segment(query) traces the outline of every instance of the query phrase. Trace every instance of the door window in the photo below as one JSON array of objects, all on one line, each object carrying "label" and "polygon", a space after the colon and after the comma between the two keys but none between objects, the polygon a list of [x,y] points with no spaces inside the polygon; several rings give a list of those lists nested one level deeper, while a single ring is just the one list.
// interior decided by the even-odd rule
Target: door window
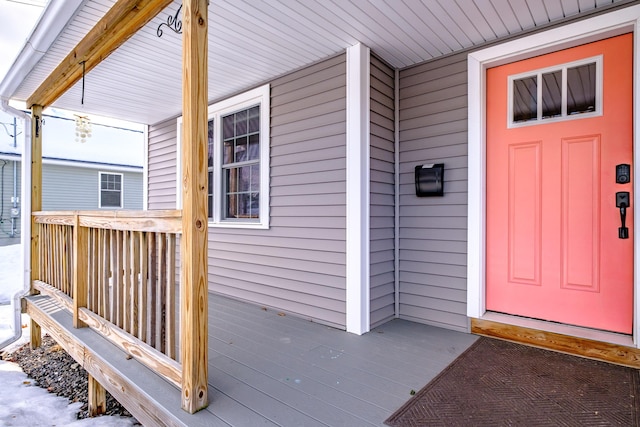
[{"label": "door window", "polygon": [[549,69],[543,69],[515,75],[509,77],[509,89],[508,128],[570,119],[596,116],[602,114],[602,56],[593,58],[565,64]]}]

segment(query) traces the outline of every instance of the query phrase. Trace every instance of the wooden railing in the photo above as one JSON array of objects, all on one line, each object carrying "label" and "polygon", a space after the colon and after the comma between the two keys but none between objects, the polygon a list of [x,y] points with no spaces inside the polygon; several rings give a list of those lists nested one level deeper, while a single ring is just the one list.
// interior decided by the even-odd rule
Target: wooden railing
[{"label": "wooden railing", "polygon": [[50,285],[63,293],[73,299],[73,262],[73,225],[61,217],[51,217],[52,222],[42,223],[39,224],[41,240],[39,248],[38,260],[40,267],[40,277],[42,281]]},{"label": "wooden railing", "polygon": [[179,321],[178,288],[176,280],[176,242],[181,230],[181,211],[96,211],[74,212],[37,212],[32,215],[39,228],[40,249],[39,258],[39,278],[33,281],[35,289],[61,300],[73,313],[75,327],[90,326],[179,387],[181,383],[181,367],[178,360],[179,350]]}]

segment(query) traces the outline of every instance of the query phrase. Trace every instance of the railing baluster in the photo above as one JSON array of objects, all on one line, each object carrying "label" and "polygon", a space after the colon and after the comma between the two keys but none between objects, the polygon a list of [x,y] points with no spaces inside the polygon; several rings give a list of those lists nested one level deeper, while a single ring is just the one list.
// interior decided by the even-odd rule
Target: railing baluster
[{"label": "railing baluster", "polygon": [[105,319],[105,297],[103,291],[103,268],[102,249],[104,246],[103,234],[104,230],[100,229],[94,229],[95,254],[96,258],[95,264],[96,268],[95,274],[96,288],[96,295],[97,307],[95,312]]},{"label": "railing baluster", "polygon": [[111,258],[111,279],[110,286],[112,297],[111,299],[113,316],[111,322],[117,325],[121,324],[119,314],[121,305],[120,304],[119,270],[120,266],[118,255],[119,249],[119,232],[116,230],[111,230],[111,247],[112,251]]},{"label": "railing baluster", "polygon": [[90,296],[91,310],[94,312],[99,313],[98,271],[97,267],[98,257],[96,235],[97,229],[89,229],[90,235],[90,246],[91,248],[89,254],[89,282]]},{"label": "railing baluster", "polygon": [[157,233],[158,245],[158,279],[156,285],[158,300],[156,305],[157,315],[156,313],[157,323],[156,335],[157,349],[165,354],[166,308],[166,237],[165,233]]},{"label": "railing baluster", "polygon": [[149,269],[149,305],[150,309],[148,310],[149,322],[148,320],[149,325],[148,344],[157,349],[156,340],[156,312],[155,308],[158,303],[156,292],[157,272],[156,236],[156,233],[148,233],[149,239],[149,261],[148,265]]},{"label": "railing baluster", "polygon": [[39,273],[40,274],[39,278],[47,283],[51,283],[48,276],[47,267],[47,261],[44,255],[46,250],[47,228],[46,230],[47,224],[39,224],[39,234],[40,238],[39,251],[39,257],[41,269]]},{"label": "railing baluster", "polygon": [[148,324],[147,320],[148,306],[148,262],[149,258],[148,247],[148,233],[144,232],[140,232],[140,263],[141,261],[140,276],[139,303],[139,337],[143,342],[148,343]]},{"label": "railing baluster", "polygon": [[69,295],[69,291],[67,288],[66,283],[64,283],[64,263],[62,262],[63,258],[64,250],[64,240],[63,235],[64,231],[63,227],[55,226],[56,234],[56,252],[55,261],[57,277],[57,285],[58,289],[62,289],[65,294]]},{"label": "railing baluster", "polygon": [[63,245],[63,236],[62,238],[63,231],[63,227],[55,226],[55,248],[56,246],[54,261],[56,269],[56,287],[63,290],[68,296],[69,292],[63,279],[63,273],[64,265],[63,261],[62,263],[64,250]]},{"label": "railing baluster", "polygon": [[[52,255],[53,257],[53,247],[51,243],[52,238],[51,227],[48,225],[46,225],[46,240],[45,244],[43,248],[46,251],[42,254],[46,262],[46,280],[53,285],[54,281],[51,260]],[[47,258],[47,252],[50,255]]]},{"label": "railing baluster", "polygon": [[[72,259],[76,253],[73,244],[73,230],[67,227],[67,246],[72,253],[69,255]],[[72,283],[73,279],[74,272],[69,267],[67,270],[67,276],[69,283]],[[87,255],[86,250],[82,254],[85,258],[84,262],[86,262]],[[74,291],[71,285],[72,299],[74,296]],[[85,272],[85,276],[84,280],[88,280],[87,272]]]},{"label": "railing baluster", "polygon": [[112,310],[110,284],[111,270],[110,256],[111,250],[111,238],[112,230],[102,230],[103,247],[102,252],[102,262],[103,266],[102,275],[102,288],[104,308],[104,314],[110,322],[113,319]]},{"label": "railing baluster", "polygon": [[116,310],[117,304],[117,289],[116,282],[117,278],[116,269],[117,271],[115,255],[116,247],[116,230],[109,230],[109,269],[108,267],[109,275],[109,292],[110,316],[110,321],[115,324],[117,324]]},{"label": "railing baluster", "polygon": [[74,272],[73,285],[74,304],[73,309],[73,324],[75,328],[86,326],[79,318],[80,309],[87,306],[88,298],[87,267],[87,259],[86,255],[88,251],[88,229],[79,225],[79,218],[76,214],[74,218],[73,235],[73,244],[72,249],[73,255],[73,259],[72,263]]},{"label": "railing baluster", "polygon": [[165,329],[166,337],[166,349],[165,354],[175,360],[177,351],[175,331],[176,327],[176,289],[175,285],[176,267],[176,241],[175,234],[167,234],[166,263],[166,325]]},{"label": "railing baluster", "polygon": [[87,270],[87,308],[92,311],[95,311],[95,305],[93,299],[95,294],[93,284],[93,267],[92,263],[95,258],[93,256],[93,243],[92,245],[93,230],[89,228],[86,230],[87,234],[87,250],[86,254],[78,254],[79,256],[83,256],[86,258]]},{"label": "railing baluster", "polygon": [[[64,248],[63,255],[66,260],[73,260],[76,254],[73,243],[73,228],[70,230],[68,226],[63,226],[64,234]],[[63,262],[64,267],[65,265],[64,271],[65,281],[69,290],[70,296],[74,299],[75,291],[73,285],[73,280],[74,270],[69,267],[73,264],[69,262]],[[86,252],[86,248],[82,253],[85,254]],[[86,281],[86,277],[82,279]],[[82,273],[85,274],[86,270]]]},{"label": "railing baluster", "polygon": [[129,238],[129,231],[122,231],[122,252],[123,274],[122,287],[123,285],[122,306],[122,318],[123,323],[121,327],[128,332],[131,333],[132,330],[130,326],[131,318],[130,319],[131,307],[131,283],[130,276],[131,272],[130,265],[130,257],[129,253],[130,249]]},{"label": "railing baluster", "polygon": [[50,252],[49,265],[48,270],[50,270],[51,278],[51,283],[57,288],[59,285],[57,279],[57,272],[55,260],[57,255],[56,252],[56,239],[55,241],[56,228],[49,224],[49,234],[50,238],[48,244],[50,248]]},{"label": "railing baluster", "polygon": [[51,256],[49,260],[49,268],[51,271],[51,276],[52,282],[56,288],[60,287],[57,278],[57,264],[55,261],[57,257],[57,246],[55,236],[56,238],[56,229],[53,225],[49,225],[51,237],[49,244],[51,248]]},{"label": "railing baluster", "polygon": [[[58,246],[58,227],[52,227],[53,247],[53,253],[54,259],[62,259],[60,256],[60,250]],[[53,264],[53,283],[56,288],[61,289],[60,284],[60,273],[59,275],[60,267],[60,262]]]},{"label": "railing baluster", "polygon": [[71,273],[71,269],[70,266],[73,265],[73,252],[72,248],[68,244],[68,240],[69,236],[68,227],[64,226],[59,227],[61,234],[61,242],[60,263],[62,267],[61,271],[63,287],[66,289],[67,295],[69,295],[73,298],[74,293],[73,289],[73,285],[72,281],[68,280],[69,276],[68,273]]},{"label": "railing baluster", "polygon": [[123,249],[124,244],[123,240],[123,231],[118,230],[116,233],[117,249],[116,253],[117,259],[116,272],[118,292],[117,314],[117,325],[122,328],[124,327],[124,314],[125,310],[124,305],[125,301],[124,282],[124,276]]}]

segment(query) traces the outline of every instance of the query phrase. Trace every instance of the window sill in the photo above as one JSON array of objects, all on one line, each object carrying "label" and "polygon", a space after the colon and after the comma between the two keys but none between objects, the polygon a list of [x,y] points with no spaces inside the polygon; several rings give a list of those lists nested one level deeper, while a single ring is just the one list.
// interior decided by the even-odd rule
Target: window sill
[{"label": "window sill", "polygon": [[211,228],[239,229],[269,229],[269,223],[259,223],[237,222],[215,222],[209,221],[208,225]]}]

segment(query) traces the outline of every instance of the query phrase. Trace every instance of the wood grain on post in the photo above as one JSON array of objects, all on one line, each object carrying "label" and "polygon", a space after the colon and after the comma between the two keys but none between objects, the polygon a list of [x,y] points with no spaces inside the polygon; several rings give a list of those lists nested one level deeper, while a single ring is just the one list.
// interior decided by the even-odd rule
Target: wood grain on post
[{"label": "wood grain on post", "polygon": [[183,368],[182,379],[182,408],[192,414],[208,405],[207,390],[207,350],[208,322],[207,232],[208,228],[207,207],[207,154],[208,48],[208,25],[207,0],[183,0],[183,104],[182,167],[182,199],[183,203],[182,224],[181,281],[181,360]]},{"label": "wood grain on post", "polygon": [[[42,105],[33,105],[31,110],[32,112],[31,154],[31,211],[34,212],[42,210]],[[34,293],[33,288],[33,280],[40,279],[39,260],[40,249],[39,246],[39,228],[32,215],[31,222],[31,268],[30,281],[31,293]],[[32,349],[41,346],[41,328],[32,318],[30,328],[30,345]]]}]

